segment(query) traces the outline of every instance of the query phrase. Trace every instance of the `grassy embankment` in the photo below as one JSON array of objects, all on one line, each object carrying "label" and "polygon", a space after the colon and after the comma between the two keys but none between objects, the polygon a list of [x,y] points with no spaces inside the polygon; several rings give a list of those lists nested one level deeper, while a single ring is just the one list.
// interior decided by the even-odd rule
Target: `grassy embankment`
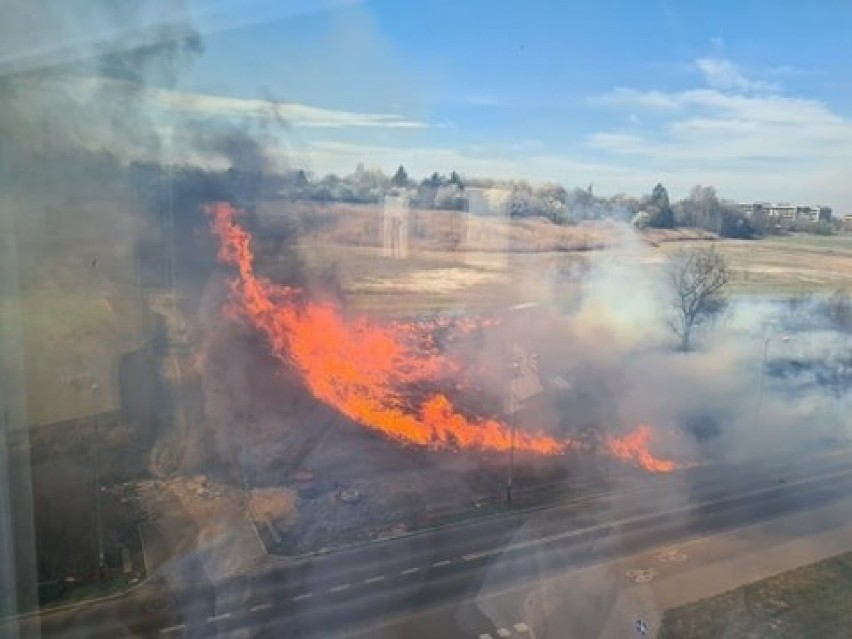
[{"label": "grassy embankment", "polygon": [[658,639],[715,639],[719,637],[740,637],[790,639],[803,637],[846,638],[852,636],[852,552],[735,589],[712,598],[667,611],[664,615]]}]

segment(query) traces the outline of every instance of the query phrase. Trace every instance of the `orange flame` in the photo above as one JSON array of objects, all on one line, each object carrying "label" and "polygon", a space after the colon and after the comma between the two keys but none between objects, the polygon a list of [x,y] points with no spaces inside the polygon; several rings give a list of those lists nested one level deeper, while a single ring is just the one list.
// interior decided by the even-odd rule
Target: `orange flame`
[{"label": "orange flame", "polygon": [[[355,421],[396,441],[435,448],[456,448],[507,451],[512,444],[508,426],[494,419],[465,417],[455,408],[449,398],[440,393],[432,393],[417,406],[410,406],[402,390],[411,383],[435,381],[458,372],[458,364],[435,351],[411,344],[411,336],[397,326],[376,326],[363,319],[347,322],[334,304],[304,300],[300,290],[275,284],[255,274],[249,233],[234,222],[235,209],[225,203],[217,203],[206,208],[212,219],[212,230],[220,242],[218,259],[237,268],[239,277],[232,282],[232,298],[238,310],[268,341],[275,357],[298,370],[311,393]],[[555,455],[565,450],[567,444],[544,434],[517,431],[514,438],[515,449]]]},{"label": "orange flame", "polygon": [[639,425],[631,432],[621,437],[607,436],[605,443],[608,453],[620,460],[633,463],[646,470],[653,472],[669,472],[678,468],[678,464],[670,460],[659,459],[651,454],[648,447],[652,433],[651,427],[644,425]]},{"label": "orange flame", "polygon": [[[415,407],[406,398],[405,387],[419,382],[434,383],[443,379],[457,377],[462,370],[460,365],[437,351],[429,330],[436,323],[375,325],[362,318],[347,321],[332,303],[307,300],[299,289],[278,285],[254,273],[250,233],[233,221],[237,211],[226,202],[206,206],[213,232],[220,241],[218,256],[221,262],[235,266],[239,276],[230,283],[234,309],[268,340],[273,354],[281,362],[298,370],[311,394],[353,420],[398,442],[437,448],[506,451],[513,445],[509,426],[495,419],[467,417],[459,412],[446,395],[434,391]],[[651,428],[642,424],[623,437],[607,436],[605,441],[607,454],[654,472],[668,472],[679,467],[675,462],[656,458],[648,450]],[[545,454],[559,454],[574,446],[571,440],[560,441],[541,432],[516,431],[514,438],[514,449]],[[462,332],[476,328],[468,319],[456,326]],[[497,320],[484,320],[481,325],[494,325]]]}]

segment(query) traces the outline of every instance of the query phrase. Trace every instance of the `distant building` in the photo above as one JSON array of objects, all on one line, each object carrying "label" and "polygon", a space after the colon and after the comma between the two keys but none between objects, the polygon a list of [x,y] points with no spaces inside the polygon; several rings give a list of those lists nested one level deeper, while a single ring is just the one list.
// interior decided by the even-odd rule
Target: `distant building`
[{"label": "distant building", "polygon": [[796,223],[826,221],[832,221],[833,213],[831,207],[825,206],[799,205],[784,203],[754,202],[756,203],[741,203],[737,205],[739,210],[748,218],[763,215],[783,226],[790,226]]}]

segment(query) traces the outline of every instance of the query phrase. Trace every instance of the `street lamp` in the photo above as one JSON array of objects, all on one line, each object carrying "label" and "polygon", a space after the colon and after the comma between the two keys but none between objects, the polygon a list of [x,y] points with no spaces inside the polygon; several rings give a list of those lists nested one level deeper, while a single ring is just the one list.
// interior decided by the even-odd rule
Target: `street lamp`
[{"label": "street lamp", "polygon": [[[754,425],[755,429],[759,426],[762,406],[762,398],[764,385],[765,369],[767,361],[769,344],[772,340],[772,335],[768,326],[764,332],[763,340],[764,344],[763,352],[760,370],[757,401],[756,405]],[[783,343],[788,343],[792,338],[787,335],[781,335],[777,340]]]},{"label": "street lamp", "polygon": [[[516,399],[523,403],[530,395],[522,396],[528,391],[521,387],[521,398],[517,398],[518,390],[515,383],[523,377],[533,374],[537,377],[538,373],[537,361],[538,353],[530,353],[516,344],[513,347],[514,353],[509,365],[510,375],[508,385],[508,420],[510,432],[510,444],[509,449],[508,472],[506,484],[506,497],[507,509],[511,508],[512,495],[516,420],[515,416],[516,408]],[[537,308],[540,303],[533,301],[527,301],[510,306],[508,310],[513,313],[526,311],[529,324],[527,331],[532,329],[532,309]],[[539,389],[531,394],[536,394],[541,391],[539,383]]]},{"label": "street lamp", "polygon": [[506,488],[506,496],[507,508],[511,508],[513,480],[514,453],[515,441],[515,382],[520,376],[520,361],[516,359],[510,363],[510,376],[508,384],[508,405],[510,433],[509,461]]}]

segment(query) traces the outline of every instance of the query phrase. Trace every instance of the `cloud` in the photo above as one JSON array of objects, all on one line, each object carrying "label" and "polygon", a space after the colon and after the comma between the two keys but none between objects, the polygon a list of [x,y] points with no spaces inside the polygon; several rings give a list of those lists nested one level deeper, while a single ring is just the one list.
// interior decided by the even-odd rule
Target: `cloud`
[{"label": "cloud", "polygon": [[[243,120],[247,118],[273,118],[291,127],[325,128],[374,128],[397,129],[421,129],[427,126],[424,122],[406,118],[400,115],[385,113],[367,113],[318,107],[304,104],[272,101],[263,99],[220,96],[149,87],[136,90],[133,95],[139,102],[153,110],[158,110],[161,116],[168,118],[174,116],[206,117],[235,120]],[[123,81],[89,77],[75,77],[65,76],[42,82],[42,86],[47,83],[80,102],[84,102],[107,85],[113,85],[117,89],[121,87]]]},{"label": "cloud", "polygon": [[[616,131],[604,131],[591,134],[587,140],[593,148],[623,154],[652,156],[672,160],[709,158],[726,159],[734,162],[745,157],[765,157],[777,160],[820,160],[831,157],[852,158],[852,122],[829,109],[827,105],[817,100],[780,96],[747,96],[706,89],[664,94],[669,115],[653,135],[626,134]],[[624,108],[639,109],[662,102],[658,92],[650,92],[651,95],[620,89],[612,93]]]},{"label": "cloud", "polygon": [[604,189],[610,187],[615,192],[626,188],[640,185],[645,188],[650,177],[643,172],[637,177],[636,172],[616,162],[597,162],[588,158],[529,149],[523,154],[517,153],[517,144],[493,145],[486,148],[471,147],[389,145],[322,140],[308,141],[300,150],[301,157],[295,158],[296,164],[305,164],[320,172],[328,171],[343,174],[351,172],[358,163],[363,162],[369,166],[391,172],[402,163],[412,176],[426,176],[436,170],[448,171],[457,170],[466,176],[498,178],[522,178],[537,182],[556,181],[581,184],[593,180]]},{"label": "cloud", "polygon": [[758,80],[754,80],[747,78],[740,68],[729,59],[705,57],[696,60],[695,65],[702,74],[708,86],[724,90],[734,90],[746,92],[771,92],[779,90],[780,86],[775,83]]},{"label": "cloud", "polygon": [[670,111],[679,108],[678,101],[669,94],[657,90],[645,91],[619,87],[606,94],[591,97],[588,101],[591,106],[601,106],[618,108],[625,107],[648,111]]},{"label": "cloud", "polygon": [[336,128],[347,127],[394,128],[409,129],[424,128],[427,124],[394,114],[378,113],[362,113],[350,111],[329,109],[296,103],[274,102],[266,100],[247,98],[238,98],[160,90],[153,90],[148,92],[148,97],[159,106],[174,112],[182,112],[197,115],[225,117],[244,116],[253,116],[264,117],[272,115],[292,126]]},{"label": "cloud", "polygon": [[[842,175],[852,169],[852,121],[821,100],[785,94],[775,85],[748,77],[739,66],[721,58],[703,58],[695,62],[708,86],[672,91],[619,87],[589,100],[590,104],[606,107],[616,113],[611,125],[590,133],[586,139],[587,146],[597,159],[606,158],[631,165],[641,162],[644,169],[666,176],[680,188],[689,188],[680,181],[715,184],[728,197],[771,200],[782,199],[824,202],[844,210],[852,204],[852,187],[845,181],[828,177]],[[643,113],[641,126],[625,124],[624,119]],[[777,67],[769,71],[779,75],[796,73],[794,68]]]}]

